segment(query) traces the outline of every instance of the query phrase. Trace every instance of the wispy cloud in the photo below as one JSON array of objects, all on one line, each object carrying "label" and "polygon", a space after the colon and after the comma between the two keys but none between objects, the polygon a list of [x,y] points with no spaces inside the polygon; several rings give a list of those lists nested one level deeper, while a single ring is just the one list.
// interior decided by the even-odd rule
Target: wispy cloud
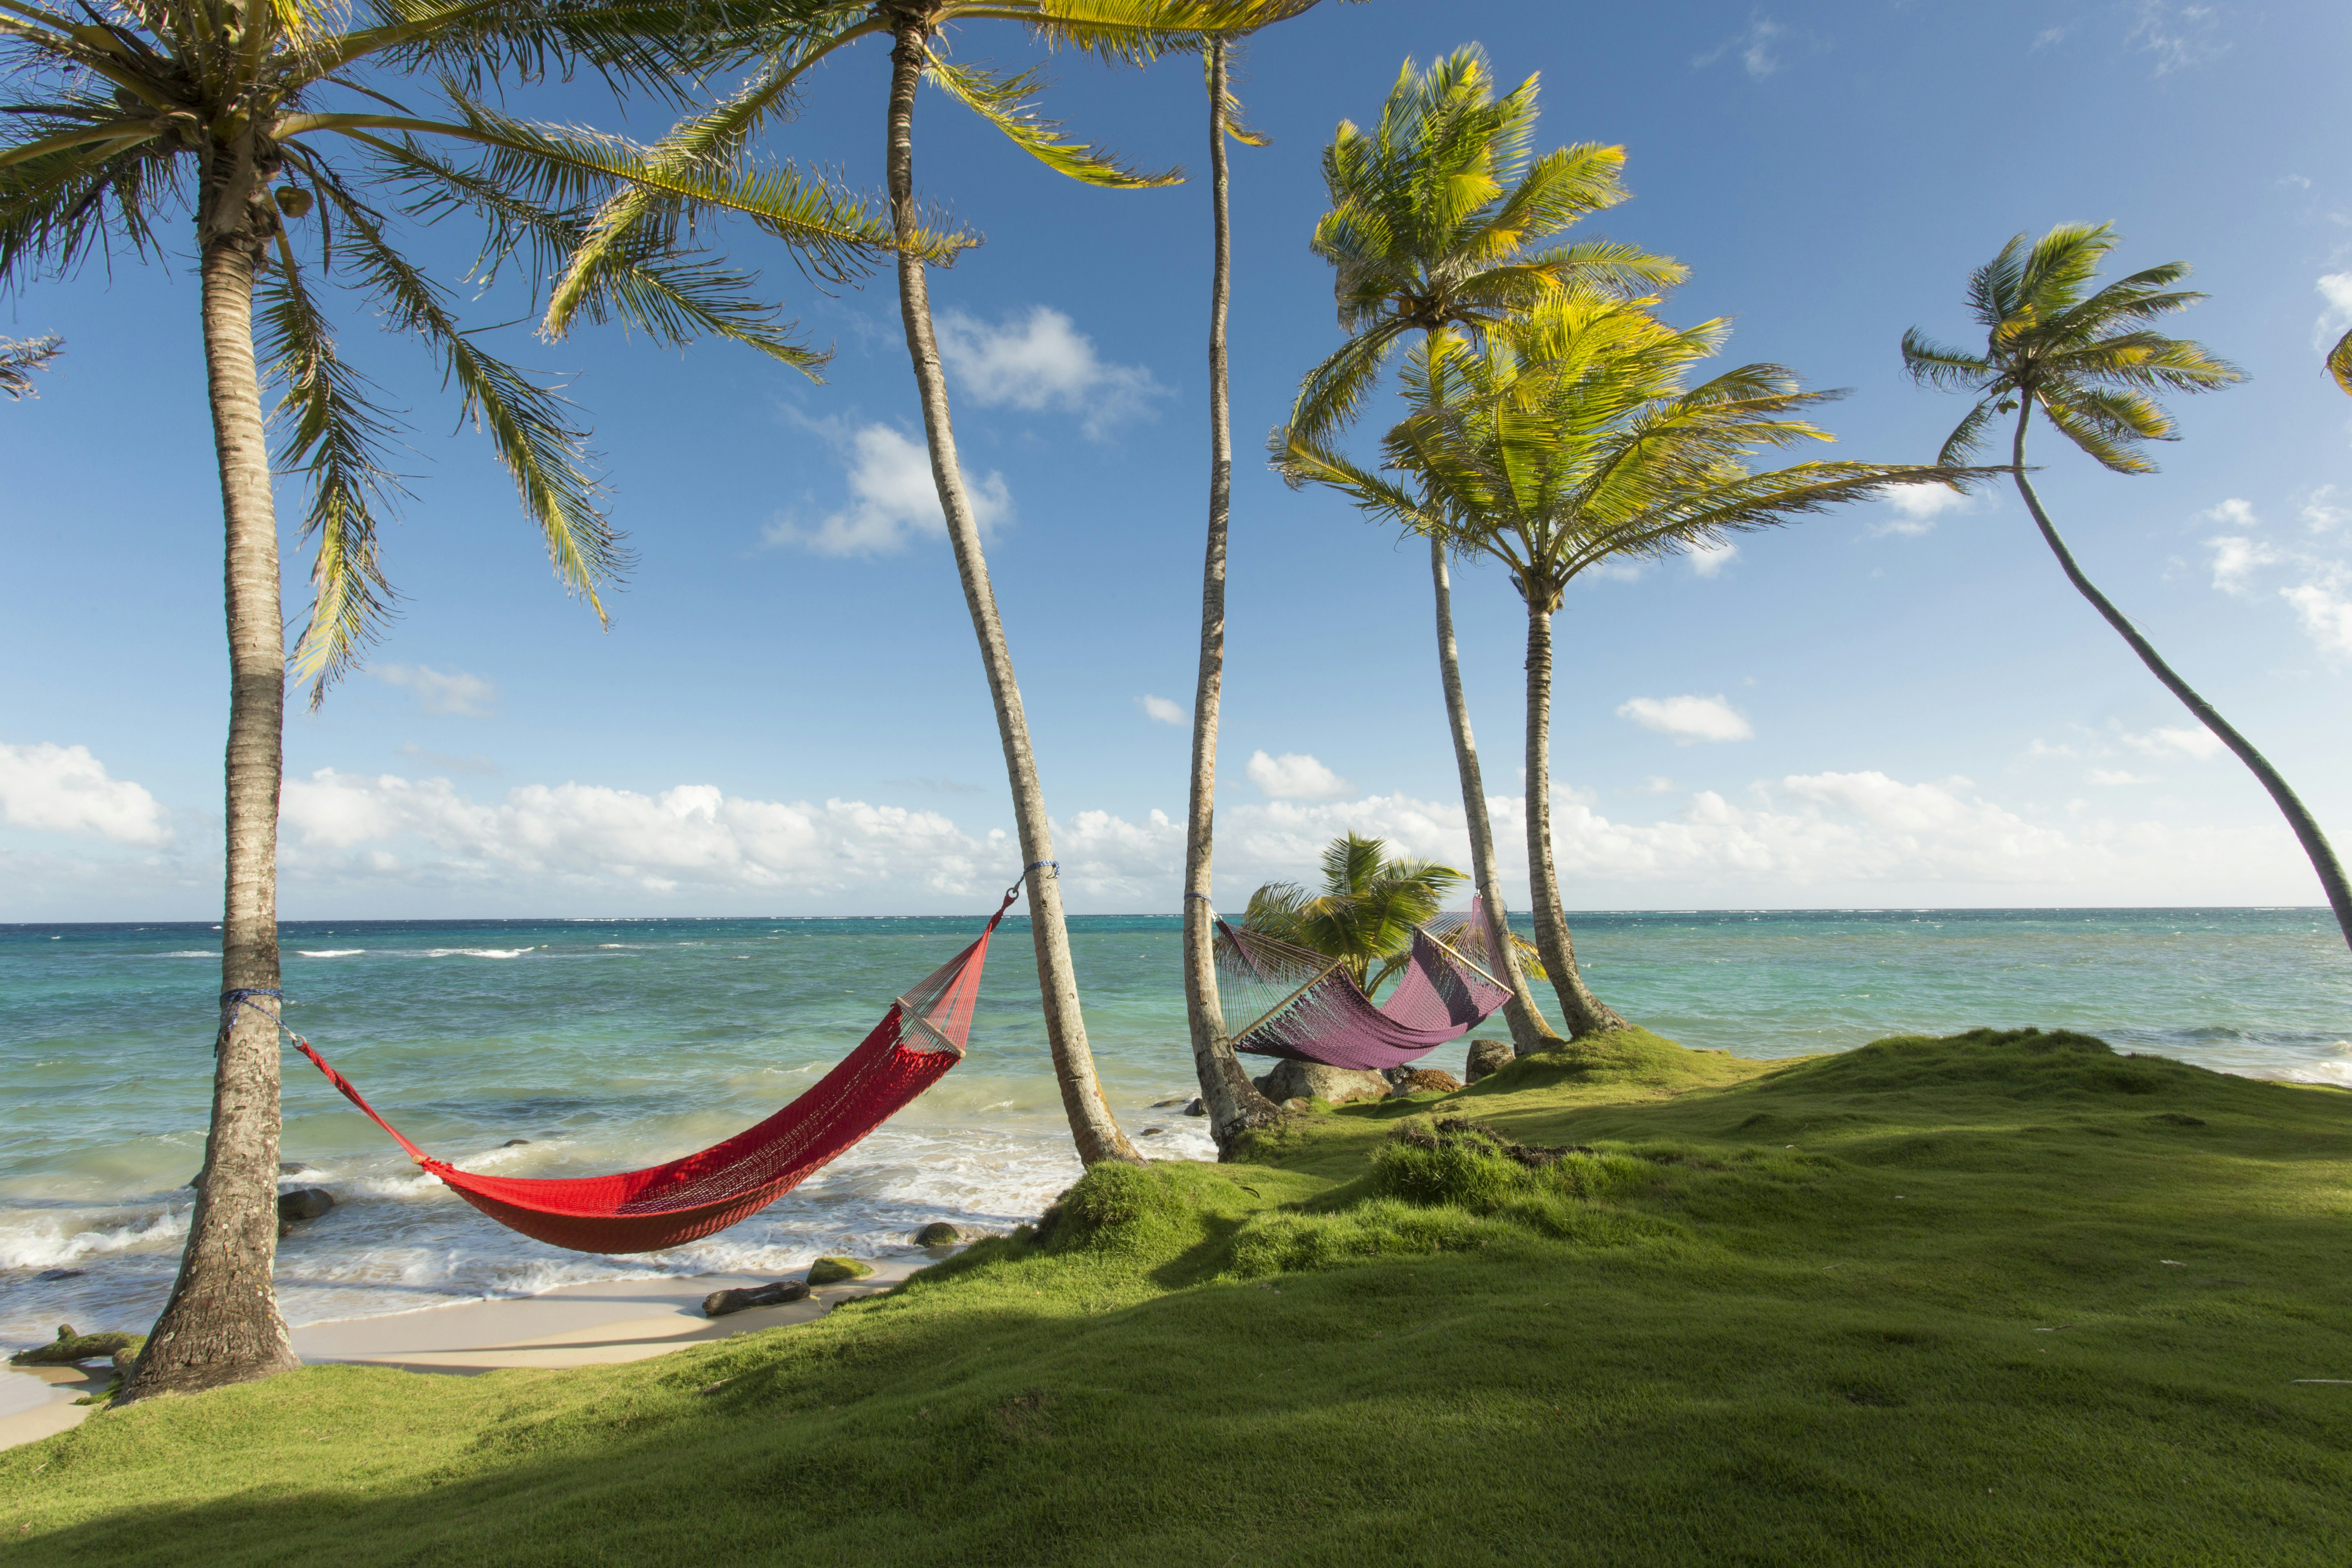
[{"label": "wispy cloud", "polygon": [[[850,503],[807,528],[791,514],[778,514],[762,531],[768,544],[798,546],[832,557],[899,552],[916,537],[943,538],[947,531],[926,447],[893,426],[877,423],[853,427],[835,417],[814,420],[795,415],[795,421],[824,438],[844,463]],[[1013,515],[1012,498],[1001,473],[978,475],[967,468],[963,475],[967,497],[983,536]]]},{"label": "wispy cloud", "polygon": [[2200,726],[2159,727],[2142,733],[2119,732],[2117,738],[2127,747],[2145,755],[2185,757],[2196,760],[2210,760],[2221,754],[2225,747],[2210,731]]},{"label": "wispy cloud", "polygon": [[2328,348],[2348,329],[2352,329],[2352,270],[2320,276],[2314,286],[2324,300],[2324,310],[2315,321],[2313,336],[2314,348]]},{"label": "wispy cloud", "polygon": [[496,699],[495,686],[488,680],[460,670],[437,670],[428,667],[392,664],[371,668],[369,673],[376,679],[411,693],[425,713],[443,716],[486,717],[493,710]]},{"label": "wispy cloud", "polygon": [[1692,58],[1693,68],[1704,68],[1735,53],[1746,72],[1753,79],[1761,80],[1775,73],[1781,66],[1780,51],[1788,31],[1784,26],[1760,11],[1754,13],[1746,27],[1706,53]]},{"label": "wispy cloud", "polygon": [[1754,737],[1753,726],[1721,696],[1708,697],[1684,695],[1662,699],[1634,698],[1618,707],[1616,714],[1653,731],[1671,735],[1681,744],[1744,741]]},{"label": "wispy cloud", "polygon": [[1190,716],[1185,709],[1174,701],[1159,696],[1147,694],[1139,698],[1138,702],[1146,717],[1152,721],[1182,728],[1190,723]]},{"label": "wispy cloud", "polygon": [[2168,5],[2162,0],[2138,0],[2126,41],[2136,48],[2156,57],[2154,74],[2160,77],[2209,61],[2227,52],[2231,44],[2221,32],[2221,12],[2218,6],[2199,4]]},{"label": "wispy cloud", "polygon": [[1152,416],[1151,401],[1171,394],[1145,367],[1108,363],[1099,357],[1092,342],[1065,313],[1043,305],[1032,307],[1025,317],[990,323],[953,310],[940,314],[936,331],[943,361],[964,392],[980,405],[1034,411],[1055,409],[1082,416],[1081,429],[1091,438],[1101,439],[1120,422]]},{"label": "wispy cloud", "polygon": [[1727,540],[1695,547],[1686,553],[1695,574],[1703,578],[1714,578],[1739,554],[1738,545]]},{"label": "wispy cloud", "polygon": [[1873,536],[1922,536],[1933,531],[1940,516],[1969,510],[1977,498],[1940,484],[1920,484],[1900,487],[1888,493],[1885,502],[1895,514],[1869,525]]},{"label": "wispy cloud", "polygon": [[496,764],[488,758],[478,754],[460,755],[446,753],[425,748],[415,742],[406,742],[398,748],[399,754],[447,773],[492,775],[498,771]]},{"label": "wispy cloud", "polygon": [[2095,785],[2110,786],[2141,785],[2159,782],[2152,776],[2136,774],[2119,770],[2094,769],[2088,775],[2089,782]]}]

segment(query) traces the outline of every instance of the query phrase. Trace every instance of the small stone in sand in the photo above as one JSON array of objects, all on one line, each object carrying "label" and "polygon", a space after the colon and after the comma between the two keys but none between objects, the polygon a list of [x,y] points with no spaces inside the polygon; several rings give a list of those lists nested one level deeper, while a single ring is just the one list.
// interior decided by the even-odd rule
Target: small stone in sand
[{"label": "small stone in sand", "polygon": [[813,1287],[854,1281],[870,1276],[874,1271],[871,1266],[859,1260],[844,1257],[824,1257],[814,1260],[808,1272],[808,1284]]},{"label": "small stone in sand", "polygon": [[714,1318],[755,1307],[784,1304],[803,1300],[809,1295],[809,1286],[798,1280],[784,1280],[753,1288],[735,1288],[709,1293],[701,1306],[707,1317]]}]

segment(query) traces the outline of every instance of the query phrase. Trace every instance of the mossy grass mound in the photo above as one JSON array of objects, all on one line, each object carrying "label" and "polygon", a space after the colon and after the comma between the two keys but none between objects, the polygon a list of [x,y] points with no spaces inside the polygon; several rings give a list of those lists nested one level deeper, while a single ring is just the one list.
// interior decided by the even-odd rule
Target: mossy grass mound
[{"label": "mossy grass mound", "polygon": [[448,1379],[340,1366],[100,1415],[75,1433],[0,1456],[0,1546],[26,1562],[655,1563],[793,1558],[856,1563],[1223,1563],[2336,1564],[2352,1531],[2352,1387],[2296,1380],[2352,1377],[2352,1096],[2121,1056],[2083,1037],[2027,1031],[1890,1039],[1846,1055],[1771,1064],[1690,1050],[1629,1030],[1526,1058],[1454,1096],[1325,1109],[1263,1135],[1240,1163],[1097,1167],[1037,1226],[990,1240],[818,1323],[740,1336],[628,1366]]}]

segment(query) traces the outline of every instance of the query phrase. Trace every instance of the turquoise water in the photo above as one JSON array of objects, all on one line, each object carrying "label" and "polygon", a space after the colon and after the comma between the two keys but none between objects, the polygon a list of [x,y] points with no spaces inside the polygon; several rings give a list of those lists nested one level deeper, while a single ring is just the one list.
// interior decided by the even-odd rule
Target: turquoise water
[{"label": "turquoise water", "polygon": [[[873,1026],[890,1000],[971,939],[977,919],[300,922],[283,929],[288,1018],[415,1142],[469,1167],[520,1175],[573,1174],[646,1164],[726,1137],[797,1093]],[[1891,1032],[2040,1023],[2222,1069],[2352,1086],[2352,962],[2323,910],[2068,910],[1585,914],[1573,923],[1594,988],[1633,1019],[1686,1044],[1768,1058],[1843,1049]],[[297,1056],[288,1053],[283,1154],[339,1205],[281,1244],[280,1301],[294,1322],[378,1313],[617,1275],[789,1269],[823,1252],[887,1253],[932,1218],[999,1227],[1033,1215],[1076,1174],[1044,1043],[1027,927],[1011,921],[996,940],[966,1063],[837,1164],[741,1226],[672,1253],[625,1259],[568,1254],[498,1228],[414,1168]],[[217,974],[216,935],[205,925],[0,926],[0,1342],[45,1340],[61,1320],[87,1328],[144,1328],[168,1289],[202,1153]],[[1146,1151],[1183,1158],[1211,1152],[1202,1122],[1154,1103],[1192,1095],[1173,917],[1087,917],[1072,921],[1088,1026],[1112,1109]],[[1430,1059],[1458,1072],[1457,1047]]]}]

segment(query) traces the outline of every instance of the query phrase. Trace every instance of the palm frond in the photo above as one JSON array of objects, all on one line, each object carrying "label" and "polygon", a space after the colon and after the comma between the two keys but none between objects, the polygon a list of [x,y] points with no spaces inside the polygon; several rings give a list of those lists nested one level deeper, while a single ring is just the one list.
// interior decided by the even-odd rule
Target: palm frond
[{"label": "palm frond", "polygon": [[0,336],[0,391],[14,400],[38,396],[33,378],[34,372],[47,370],[63,352],[63,340],[56,334],[46,334],[39,337],[21,341]]},{"label": "palm frond", "polygon": [[2348,395],[2352,395],[2352,331],[2348,331],[2335,344],[2326,360],[2327,368],[2340,388]]},{"label": "palm frond", "polygon": [[1041,84],[1037,70],[1003,78],[982,68],[953,65],[927,47],[926,75],[952,99],[965,106],[1047,167],[1083,184],[1111,189],[1145,189],[1176,184],[1183,180],[1181,169],[1148,174],[1130,169],[1108,153],[1063,139],[1060,123],[1039,117],[1031,100]]}]

